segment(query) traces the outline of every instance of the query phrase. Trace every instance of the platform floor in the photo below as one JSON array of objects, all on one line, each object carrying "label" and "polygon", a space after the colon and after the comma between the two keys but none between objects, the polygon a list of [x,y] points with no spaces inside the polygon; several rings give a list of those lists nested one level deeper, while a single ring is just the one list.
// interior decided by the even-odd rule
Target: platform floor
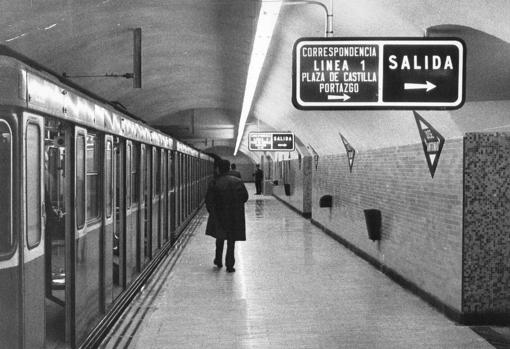
[{"label": "platform floor", "polygon": [[457,325],[416,296],[404,289],[273,197],[254,195],[254,185],[247,184],[251,196],[246,206],[247,241],[236,244],[236,273],[228,273],[213,266],[214,240],[205,235],[207,212],[202,209],[187,230],[185,239],[175,256],[166,260],[102,344],[102,348],[357,348],[495,348],[469,327]]}]

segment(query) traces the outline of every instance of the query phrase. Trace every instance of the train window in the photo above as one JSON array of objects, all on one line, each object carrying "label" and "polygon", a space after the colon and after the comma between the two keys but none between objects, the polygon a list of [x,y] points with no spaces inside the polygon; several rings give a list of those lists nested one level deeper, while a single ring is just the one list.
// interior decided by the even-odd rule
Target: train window
[{"label": "train window", "polygon": [[134,204],[138,203],[139,199],[139,179],[137,175],[138,166],[139,162],[139,157],[138,146],[135,144],[132,148],[131,174],[132,178],[131,180],[132,188],[132,196],[133,204]]},{"label": "train window", "polygon": [[106,180],[106,217],[109,218],[112,216],[113,206],[113,152],[112,154],[113,149],[112,140],[108,139],[106,142],[106,151],[105,155],[106,161],[106,174],[105,172]]},{"label": "train window", "polygon": [[99,217],[100,213],[99,209],[100,205],[100,192],[99,171],[100,167],[99,160],[100,158],[98,136],[95,134],[87,134],[86,156],[87,170],[86,178],[87,180],[87,221],[93,220]]},{"label": "train window", "polygon": [[0,166],[0,181],[3,185],[0,185],[0,220],[3,224],[0,224],[0,256],[9,254],[12,250],[14,246],[14,241],[12,225],[12,172],[13,168],[12,161],[12,132],[8,124],[4,121],[0,121],[0,162],[3,166]]},{"label": "train window", "polygon": [[161,154],[160,171],[160,178],[161,188],[160,193],[165,193],[166,191],[166,154],[164,150],[161,150]]},{"label": "train window", "polygon": [[151,166],[152,172],[151,180],[152,184],[152,192],[154,198],[156,195],[157,190],[156,183],[156,173],[157,155],[157,151],[154,151],[154,147],[153,149],[152,156],[152,168]]},{"label": "train window", "polygon": [[84,207],[85,199],[85,136],[82,134],[78,134],[76,142],[76,224],[78,229],[83,228],[85,220],[85,205]]},{"label": "train window", "polygon": [[125,187],[126,207],[130,209],[132,202],[132,197],[131,193],[132,189],[131,182],[131,175],[130,175],[132,164],[131,166],[132,158],[132,144],[129,142],[127,142],[126,147],[126,170],[127,168],[126,179]]},{"label": "train window", "polygon": [[156,148],[155,155],[155,156],[153,160],[154,168],[154,174],[153,174],[155,189],[155,194],[159,195],[161,192],[161,178],[160,157],[160,150]]},{"label": "train window", "polygon": [[26,136],[26,201],[27,247],[31,249],[39,245],[41,238],[41,165],[41,131],[37,124],[30,123],[27,125]]},{"label": "train window", "polygon": [[173,172],[174,168],[173,166],[174,158],[174,152],[169,152],[168,172],[169,180],[169,190],[173,190],[175,186],[175,176]]}]

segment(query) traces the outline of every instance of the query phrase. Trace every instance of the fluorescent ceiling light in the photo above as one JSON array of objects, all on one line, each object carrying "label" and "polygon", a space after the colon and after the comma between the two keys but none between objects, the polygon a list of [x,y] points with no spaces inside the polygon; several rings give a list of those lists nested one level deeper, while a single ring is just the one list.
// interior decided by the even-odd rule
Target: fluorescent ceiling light
[{"label": "fluorescent ceiling light", "polygon": [[276,23],[281,6],[282,1],[276,1],[266,2],[262,1],[258,21],[250,62],[240,118],[236,144],[234,152],[234,156],[236,155],[240,145],[243,136],[246,123],[252,105],[253,99],[261,70],[266,56],[273,32],[274,27]]}]

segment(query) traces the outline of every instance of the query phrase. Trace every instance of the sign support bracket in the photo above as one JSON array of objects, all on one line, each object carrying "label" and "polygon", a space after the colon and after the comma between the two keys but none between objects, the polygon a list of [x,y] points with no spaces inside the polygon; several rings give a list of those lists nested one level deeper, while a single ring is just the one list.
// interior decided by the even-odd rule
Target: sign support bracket
[{"label": "sign support bracket", "polygon": [[333,37],[333,0],[330,0],[330,4],[329,8],[324,4],[318,1],[308,0],[297,0],[295,1],[290,1],[281,3],[284,5],[318,5],[324,9],[326,15],[325,26],[325,37]]}]

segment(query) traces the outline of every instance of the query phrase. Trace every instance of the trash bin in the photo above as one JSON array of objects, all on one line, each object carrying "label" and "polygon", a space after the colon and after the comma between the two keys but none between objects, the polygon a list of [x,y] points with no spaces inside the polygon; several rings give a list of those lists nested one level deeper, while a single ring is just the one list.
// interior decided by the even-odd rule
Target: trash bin
[{"label": "trash bin", "polygon": [[381,223],[382,219],[381,215],[381,211],[377,209],[365,209],[364,212],[367,228],[369,238],[373,241],[380,240],[381,238]]},{"label": "trash bin", "polygon": [[285,195],[288,196],[292,195],[291,194],[290,189],[290,184],[284,184]]},{"label": "trash bin", "polygon": [[330,195],[325,195],[320,198],[319,205],[321,208],[326,207],[332,207],[332,196]]},{"label": "trash bin", "polygon": [[266,195],[272,195],[273,189],[273,185],[272,181],[268,180],[265,180],[263,186],[263,194]]}]

